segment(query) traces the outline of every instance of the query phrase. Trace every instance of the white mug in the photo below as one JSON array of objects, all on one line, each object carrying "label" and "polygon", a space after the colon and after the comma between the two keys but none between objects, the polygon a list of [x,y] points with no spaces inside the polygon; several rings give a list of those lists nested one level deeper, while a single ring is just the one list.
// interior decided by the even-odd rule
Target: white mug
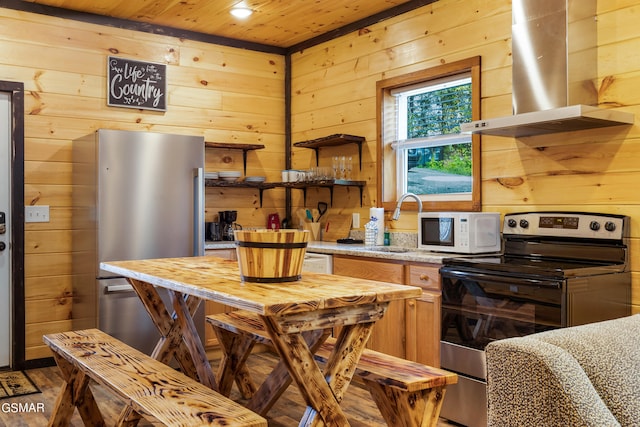
[{"label": "white mug", "polygon": [[297,182],[301,180],[301,171],[295,170],[289,170],[288,173],[288,182]]},{"label": "white mug", "polygon": [[282,170],[282,182],[289,182],[289,171],[287,170]]}]

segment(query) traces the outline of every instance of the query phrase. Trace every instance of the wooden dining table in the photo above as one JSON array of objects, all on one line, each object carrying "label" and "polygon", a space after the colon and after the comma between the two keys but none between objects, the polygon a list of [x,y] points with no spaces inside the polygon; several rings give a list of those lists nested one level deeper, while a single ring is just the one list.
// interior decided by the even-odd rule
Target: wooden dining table
[{"label": "wooden dining table", "polygon": [[[307,426],[349,426],[348,422],[340,406],[340,401],[351,381],[357,364],[374,325],[384,314],[391,301],[419,297],[422,293],[420,288],[370,280],[325,274],[303,273],[302,278],[296,282],[273,283],[246,282],[241,280],[237,262],[210,256],[102,262],[100,269],[128,278],[161,335],[151,356],[166,363],[175,358],[183,372],[218,391],[218,385],[195,325],[193,316],[201,301],[208,300],[256,313],[263,322],[277,352],[297,386],[308,407],[299,424]],[[335,327],[339,331],[333,352],[324,367],[318,366],[308,341],[309,331],[326,331]],[[164,304],[158,288],[167,289],[172,304]]]}]

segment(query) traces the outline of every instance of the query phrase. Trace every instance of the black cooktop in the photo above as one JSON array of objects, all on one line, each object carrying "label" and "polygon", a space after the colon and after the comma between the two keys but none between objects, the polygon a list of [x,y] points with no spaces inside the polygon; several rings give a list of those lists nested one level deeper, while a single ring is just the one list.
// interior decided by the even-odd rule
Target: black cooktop
[{"label": "black cooktop", "polygon": [[528,257],[503,255],[497,256],[462,258],[450,258],[443,260],[443,267],[453,267],[457,270],[472,271],[478,273],[513,275],[524,277],[528,276],[562,278],[598,275],[625,271],[625,264],[606,262]]}]

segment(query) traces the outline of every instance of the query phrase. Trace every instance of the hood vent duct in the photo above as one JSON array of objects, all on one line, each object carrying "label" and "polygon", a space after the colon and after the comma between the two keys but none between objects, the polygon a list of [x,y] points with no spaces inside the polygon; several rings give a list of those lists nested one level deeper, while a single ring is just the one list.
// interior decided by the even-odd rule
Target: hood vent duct
[{"label": "hood vent duct", "polygon": [[596,0],[512,0],[512,39],[513,61],[512,69],[513,91],[513,116],[491,119],[484,119],[461,125],[461,131],[492,135],[521,137],[604,127],[634,124],[634,114],[595,107],[598,103],[597,90],[594,86],[597,76],[597,53]]}]

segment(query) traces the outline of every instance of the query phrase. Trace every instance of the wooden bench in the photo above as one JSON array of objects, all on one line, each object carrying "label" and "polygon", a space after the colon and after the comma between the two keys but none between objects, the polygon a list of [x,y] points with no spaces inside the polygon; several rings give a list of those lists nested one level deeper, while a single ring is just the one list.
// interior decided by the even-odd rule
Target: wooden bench
[{"label": "wooden bench", "polygon": [[[425,426],[436,426],[443,400],[446,386],[457,382],[457,375],[453,373],[371,350],[366,348],[358,363],[355,376],[361,379],[370,392],[387,424],[394,427]],[[254,343],[272,344],[258,315],[244,311],[233,311],[228,313],[224,313],[207,316],[206,320],[212,326],[222,345],[225,355],[219,367],[218,376],[221,393],[228,396],[233,380],[245,397],[256,391],[251,381],[245,363]],[[314,348],[316,359],[325,362],[333,351],[336,339],[326,337],[330,334],[326,330]],[[269,410],[274,401],[249,404],[250,408],[263,415]],[[281,381],[283,390],[271,390],[270,396],[277,399],[292,381]]]},{"label": "wooden bench", "polygon": [[49,426],[68,426],[76,406],[86,426],[105,426],[104,419],[89,388],[90,379],[103,386],[121,398],[125,403],[125,407],[115,425],[136,425],[141,416],[168,426],[268,426],[264,418],[168,366],[132,348],[97,329],[85,330],[44,335],[43,340],[50,347],[65,380],[50,420]]}]

